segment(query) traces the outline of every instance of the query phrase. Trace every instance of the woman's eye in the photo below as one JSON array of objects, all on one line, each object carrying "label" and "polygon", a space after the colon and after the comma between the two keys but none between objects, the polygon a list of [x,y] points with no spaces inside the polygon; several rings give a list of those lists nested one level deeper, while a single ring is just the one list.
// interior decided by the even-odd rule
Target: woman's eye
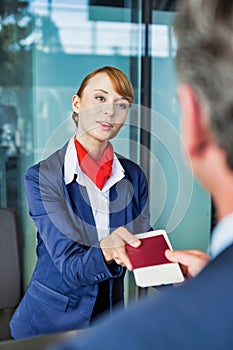
[{"label": "woman's eye", "polygon": [[96,96],[95,99],[101,101],[105,101],[105,98],[102,96]]},{"label": "woman's eye", "polygon": [[116,107],[119,109],[120,109],[124,110],[129,108],[129,105],[126,103],[116,103]]}]

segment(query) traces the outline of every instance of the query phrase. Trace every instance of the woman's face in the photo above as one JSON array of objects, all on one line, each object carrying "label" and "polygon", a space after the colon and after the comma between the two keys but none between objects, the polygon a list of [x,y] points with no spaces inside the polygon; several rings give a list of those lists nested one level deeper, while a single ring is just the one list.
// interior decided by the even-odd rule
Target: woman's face
[{"label": "woman's face", "polygon": [[117,93],[114,89],[111,81],[107,74],[103,73],[99,73],[91,78],[83,91],[82,96],[78,97],[77,95],[73,96],[72,105],[74,111],[79,114],[77,133],[76,135],[86,149],[89,150],[94,147],[98,146],[98,144],[105,142],[116,136],[120,129],[124,125],[127,115],[129,106],[129,102]]}]

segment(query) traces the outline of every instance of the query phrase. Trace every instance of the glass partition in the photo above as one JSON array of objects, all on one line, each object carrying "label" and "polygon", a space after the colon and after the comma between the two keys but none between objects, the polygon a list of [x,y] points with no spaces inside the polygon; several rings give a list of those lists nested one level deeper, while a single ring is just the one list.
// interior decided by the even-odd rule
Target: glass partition
[{"label": "glass partition", "polygon": [[175,73],[174,60],[176,49],[176,42],[172,27],[174,12],[164,11],[153,11],[152,15],[151,36],[151,42],[152,72],[151,77],[152,81],[151,88],[151,150],[150,191],[152,222],[155,228],[166,228],[174,248],[181,249],[197,249],[206,250],[209,241],[211,216],[210,213],[211,208],[210,197],[196,181],[193,176],[192,171],[184,160],[187,156],[183,147],[179,129],[180,110],[176,95],[177,82]]}]

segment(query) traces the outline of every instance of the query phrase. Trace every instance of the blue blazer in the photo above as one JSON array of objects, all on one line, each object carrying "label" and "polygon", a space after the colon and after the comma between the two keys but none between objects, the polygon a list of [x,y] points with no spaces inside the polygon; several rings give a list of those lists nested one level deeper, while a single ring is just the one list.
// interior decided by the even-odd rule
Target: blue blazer
[{"label": "blue blazer", "polygon": [[54,347],[53,350],[122,350],[132,349],[137,350],[221,350],[233,350],[233,344],[233,244],[214,260],[195,278],[160,295],[155,294],[124,311],[115,314],[105,322],[78,337],[66,344]]},{"label": "blue blazer", "polygon": [[[37,263],[29,286],[10,323],[11,333],[14,338],[19,338],[60,331],[88,327],[98,292],[98,284],[109,279],[109,290],[110,306],[123,302],[123,278],[126,270],[113,262],[109,267],[105,262],[99,244],[93,215],[86,189],[74,180],[70,184],[65,185],[63,173],[64,158],[67,146],[66,144],[61,150],[57,151],[53,155],[28,169],[25,176],[25,186],[31,215],[36,225],[38,242],[37,247]],[[147,181],[141,168],[130,160],[118,157],[125,171],[125,177],[110,189],[110,232],[120,226],[124,226],[134,233],[144,232],[150,230],[148,204]]]}]

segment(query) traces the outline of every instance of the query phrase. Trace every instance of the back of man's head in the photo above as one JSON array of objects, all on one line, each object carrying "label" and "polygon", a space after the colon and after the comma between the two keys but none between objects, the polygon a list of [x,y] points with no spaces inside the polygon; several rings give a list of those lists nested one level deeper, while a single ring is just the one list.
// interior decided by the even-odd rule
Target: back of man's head
[{"label": "back of man's head", "polygon": [[233,171],[233,64],[233,0],[184,0],[178,9],[179,13],[175,21],[174,26],[178,39],[178,45],[176,61],[178,77],[181,83],[186,83],[192,86],[198,98],[208,109],[210,118],[209,123],[211,129],[216,143],[225,151],[229,168]]}]

